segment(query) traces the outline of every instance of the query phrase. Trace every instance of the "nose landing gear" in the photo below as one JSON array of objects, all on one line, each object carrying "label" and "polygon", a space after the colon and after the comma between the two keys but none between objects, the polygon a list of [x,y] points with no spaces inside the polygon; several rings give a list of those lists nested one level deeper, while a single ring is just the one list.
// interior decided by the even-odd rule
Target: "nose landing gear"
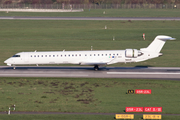
[{"label": "nose landing gear", "polygon": [[13,67],[14,71],[16,68],[16,66],[14,64]]}]

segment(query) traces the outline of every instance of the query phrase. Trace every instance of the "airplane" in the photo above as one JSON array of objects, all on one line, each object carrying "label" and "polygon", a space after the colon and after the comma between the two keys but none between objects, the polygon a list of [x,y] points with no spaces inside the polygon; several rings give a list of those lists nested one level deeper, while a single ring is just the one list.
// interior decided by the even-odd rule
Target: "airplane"
[{"label": "airplane", "polygon": [[101,50],[93,51],[95,50],[87,51],[64,51],[66,50],[60,51],[56,51],[36,52],[38,51],[30,52],[21,52],[16,54],[4,61],[8,66],[14,66],[13,68],[14,70],[16,65],[31,65],[48,64],[72,64],[85,65],[94,66],[94,70],[99,70],[99,66],[103,66],[118,63],[122,63],[139,62],[158,57],[162,55],[160,52],[162,48],[167,40],[174,40],[176,39],[169,36],[163,35],[159,35],[157,36],[156,36],[153,42],[146,48],[142,48],[139,50],[135,49],[115,50]]}]

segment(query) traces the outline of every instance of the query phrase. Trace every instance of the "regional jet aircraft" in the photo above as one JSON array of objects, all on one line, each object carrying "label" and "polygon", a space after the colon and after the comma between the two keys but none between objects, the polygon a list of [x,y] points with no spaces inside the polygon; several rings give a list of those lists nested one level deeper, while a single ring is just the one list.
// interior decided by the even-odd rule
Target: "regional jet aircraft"
[{"label": "regional jet aircraft", "polygon": [[155,58],[162,55],[160,52],[162,48],[167,40],[174,40],[176,39],[169,36],[162,35],[158,35],[154,40],[147,48],[142,48],[139,50],[135,49],[115,50],[108,50],[88,51],[57,51],[37,52],[38,51],[30,52],[21,52],[16,54],[5,61],[3,62],[5,63],[9,66],[14,66],[14,70],[16,65],[31,65],[33,64],[38,66],[38,64],[70,64],[87,65],[94,66],[94,69],[97,70],[99,69],[99,66],[108,65],[118,63],[140,62],[150,59]]}]

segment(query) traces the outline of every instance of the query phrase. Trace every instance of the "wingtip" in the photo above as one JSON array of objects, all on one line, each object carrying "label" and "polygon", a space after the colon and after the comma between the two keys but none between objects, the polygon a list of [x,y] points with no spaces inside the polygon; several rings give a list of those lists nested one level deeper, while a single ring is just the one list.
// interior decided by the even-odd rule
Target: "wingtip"
[{"label": "wingtip", "polygon": [[172,38],[169,40],[176,40],[176,38]]}]

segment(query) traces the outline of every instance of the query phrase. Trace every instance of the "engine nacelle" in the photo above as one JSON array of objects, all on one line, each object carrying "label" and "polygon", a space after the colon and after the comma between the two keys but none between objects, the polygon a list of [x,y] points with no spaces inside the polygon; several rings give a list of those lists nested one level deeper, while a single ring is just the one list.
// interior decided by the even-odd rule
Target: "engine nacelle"
[{"label": "engine nacelle", "polygon": [[138,57],[138,50],[136,49],[126,49],[125,52],[125,56],[130,58],[134,58]]}]

